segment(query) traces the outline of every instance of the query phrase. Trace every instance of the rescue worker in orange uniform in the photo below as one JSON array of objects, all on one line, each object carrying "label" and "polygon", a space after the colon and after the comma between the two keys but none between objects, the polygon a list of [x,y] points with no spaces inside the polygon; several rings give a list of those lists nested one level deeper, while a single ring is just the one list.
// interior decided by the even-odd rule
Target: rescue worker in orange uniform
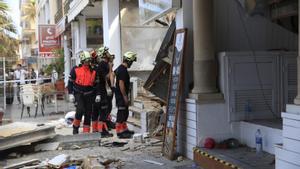
[{"label": "rescue worker in orange uniform", "polygon": [[78,134],[82,116],[84,116],[83,129],[83,133],[90,133],[90,120],[92,111],[92,107],[94,102],[100,102],[101,98],[99,89],[95,90],[96,76],[97,76],[96,71],[92,69],[90,64],[91,62],[91,57],[90,52],[84,51],[80,53],[80,58],[81,64],[80,66],[76,66],[71,70],[69,80],[68,86],[69,96],[69,101],[73,102],[76,101],[76,111],[75,118],[73,122],[73,134]]},{"label": "rescue worker in orange uniform", "polygon": [[131,67],[132,63],[136,61],[137,60],[136,56],[137,54],[129,51],[124,54],[123,59],[123,63],[115,70],[116,80],[116,88],[115,93],[116,103],[118,110],[117,114],[116,127],[116,132],[118,137],[121,138],[131,138],[134,133],[134,132],[129,130],[126,122],[128,118],[129,114],[129,109],[128,111],[129,103],[129,98],[128,98],[130,83],[130,77],[127,69]]}]

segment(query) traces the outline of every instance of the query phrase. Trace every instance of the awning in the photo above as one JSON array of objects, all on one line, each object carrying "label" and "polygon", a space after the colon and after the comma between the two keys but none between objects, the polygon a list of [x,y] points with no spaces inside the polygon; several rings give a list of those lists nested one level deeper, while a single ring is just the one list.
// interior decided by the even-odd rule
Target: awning
[{"label": "awning", "polygon": [[70,4],[70,8],[67,16],[68,18],[68,23],[69,23],[73,20],[74,20],[75,17],[88,5],[89,1],[90,0],[73,0]]},{"label": "awning", "polygon": [[55,36],[57,37],[62,34],[65,30],[66,24],[65,25],[66,19],[65,15],[63,18],[62,16],[62,18],[56,25],[56,32]]}]

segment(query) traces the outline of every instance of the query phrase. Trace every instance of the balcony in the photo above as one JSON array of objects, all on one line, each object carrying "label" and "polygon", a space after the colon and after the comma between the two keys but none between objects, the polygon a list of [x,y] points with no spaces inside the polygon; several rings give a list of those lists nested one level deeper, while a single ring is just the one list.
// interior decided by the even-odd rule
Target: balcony
[{"label": "balcony", "polygon": [[23,36],[31,35],[35,34],[35,29],[25,28],[23,28],[22,33]]},{"label": "balcony", "polygon": [[60,7],[59,8],[56,14],[55,15],[55,22],[56,24],[62,19],[63,15],[63,7],[62,6]]},{"label": "balcony", "polygon": [[70,8],[70,3],[74,0],[66,0],[64,3],[64,13],[66,16]]},{"label": "balcony", "polygon": [[31,52],[32,48],[32,45],[26,44],[22,44],[22,56],[25,57],[31,57],[32,55],[32,50]]}]

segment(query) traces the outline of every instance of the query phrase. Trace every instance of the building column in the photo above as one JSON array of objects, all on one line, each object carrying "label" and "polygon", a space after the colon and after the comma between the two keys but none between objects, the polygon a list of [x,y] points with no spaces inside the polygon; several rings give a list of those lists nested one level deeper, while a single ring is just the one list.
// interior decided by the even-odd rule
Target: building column
[{"label": "building column", "polygon": [[80,39],[79,26],[79,22],[75,21],[73,21],[71,22],[71,26],[72,42],[72,58],[75,59],[75,62],[77,66],[80,62],[78,55],[78,53],[80,49]]},{"label": "building column", "polygon": [[80,48],[81,50],[85,50],[87,47],[87,36],[86,25],[87,27],[86,22],[86,17],[84,16],[78,16],[79,20],[79,32],[80,36],[79,37]]},{"label": "building column", "polygon": [[71,60],[70,56],[70,52],[68,48],[68,39],[66,35],[64,35],[63,38],[64,55],[64,78],[65,86],[66,88],[68,83],[70,71],[71,69],[71,65],[70,60],[71,62],[70,58]]},{"label": "building column", "polygon": [[214,32],[213,19],[214,21],[213,12],[213,1],[201,0],[193,0],[193,23],[194,45],[194,87],[190,96],[191,97],[199,100],[203,98],[204,99],[215,99],[213,98],[207,98],[211,96],[220,98],[221,94],[215,95],[213,94],[218,92],[217,87],[217,74],[214,45],[214,38],[213,34]]},{"label": "building column", "polygon": [[[294,100],[294,104],[299,105],[300,105],[300,36],[298,36],[298,50],[297,65],[297,95],[295,99]],[[299,26],[298,27],[298,32],[300,32],[300,17],[297,18],[299,19],[298,22]],[[300,10],[300,6],[299,4],[298,7],[299,8],[298,11]],[[300,4],[300,0],[297,2]]]},{"label": "building column", "polygon": [[103,29],[104,45],[110,48],[110,52],[115,55],[114,66],[120,66],[118,65],[122,63],[121,45],[120,15],[119,0],[103,0],[102,4],[103,8]]}]

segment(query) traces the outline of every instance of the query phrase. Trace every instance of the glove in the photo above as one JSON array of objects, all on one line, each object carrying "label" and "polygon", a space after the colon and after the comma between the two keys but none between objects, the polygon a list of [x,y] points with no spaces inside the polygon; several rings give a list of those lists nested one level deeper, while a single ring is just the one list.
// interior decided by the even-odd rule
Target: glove
[{"label": "glove", "polygon": [[112,89],[108,87],[107,90],[107,95],[111,97],[112,95]]},{"label": "glove", "polygon": [[69,94],[69,101],[73,103],[75,102],[75,98],[73,94]]},{"label": "glove", "polygon": [[95,102],[98,103],[102,100],[101,99],[100,95],[97,95],[95,99]]}]

